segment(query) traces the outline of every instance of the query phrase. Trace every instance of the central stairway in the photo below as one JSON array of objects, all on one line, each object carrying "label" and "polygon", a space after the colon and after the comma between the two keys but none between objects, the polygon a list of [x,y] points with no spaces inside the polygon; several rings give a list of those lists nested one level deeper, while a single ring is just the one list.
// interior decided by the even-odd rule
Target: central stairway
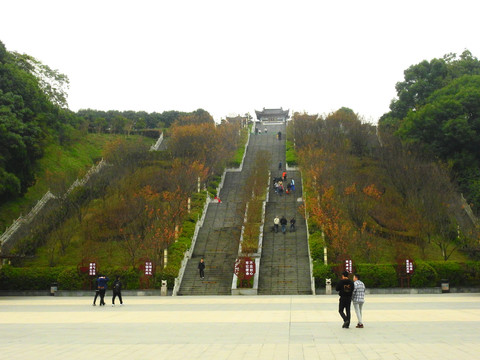
[{"label": "central stairway", "polygon": [[[179,290],[178,295],[231,295],[231,289],[235,259],[237,259],[240,234],[244,215],[241,201],[244,184],[257,153],[262,150],[268,151],[271,156],[270,169],[273,177],[282,175],[277,166],[280,161],[285,168],[285,139],[277,140],[276,135],[280,130],[285,135],[285,124],[266,125],[268,132],[251,136],[242,171],[236,172],[228,172],[219,196],[223,203],[209,203],[204,223],[200,229],[192,255],[187,264]],[[260,269],[259,294],[311,294],[311,288],[307,239],[305,221],[298,208],[301,203],[296,200],[301,197],[301,180],[299,172],[292,172],[297,188],[296,193],[280,197],[270,190],[270,200],[266,206],[265,228]],[[285,215],[289,219],[295,215],[297,222],[297,231],[283,235],[280,231],[277,235],[270,231],[276,213],[280,216]],[[204,279],[200,278],[197,266],[203,256],[206,266]]]}]

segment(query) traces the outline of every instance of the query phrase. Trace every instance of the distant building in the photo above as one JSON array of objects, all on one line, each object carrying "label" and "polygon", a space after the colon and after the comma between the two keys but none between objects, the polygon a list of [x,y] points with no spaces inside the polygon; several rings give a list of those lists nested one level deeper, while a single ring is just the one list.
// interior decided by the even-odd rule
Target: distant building
[{"label": "distant building", "polygon": [[289,110],[283,110],[283,108],[277,109],[267,109],[263,108],[263,109],[264,110],[260,111],[255,110],[257,121],[266,122],[286,122],[289,117]]}]

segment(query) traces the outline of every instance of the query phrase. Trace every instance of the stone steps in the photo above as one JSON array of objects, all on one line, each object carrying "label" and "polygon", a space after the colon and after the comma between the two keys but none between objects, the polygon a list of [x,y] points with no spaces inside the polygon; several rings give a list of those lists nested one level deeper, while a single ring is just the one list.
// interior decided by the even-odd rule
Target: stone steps
[{"label": "stone steps", "polygon": [[[230,172],[226,174],[223,187],[219,195],[222,203],[209,204],[204,224],[200,230],[192,256],[187,265],[178,295],[226,295],[231,293],[234,264],[238,251],[239,240],[244,213],[242,203],[244,185],[257,152],[262,150],[270,152],[272,177],[281,176],[278,166],[280,160],[285,167],[285,140],[277,141],[275,135],[279,130],[285,133],[284,124],[271,128],[268,133],[251,137],[242,172]],[[288,294],[311,294],[310,274],[305,222],[302,215],[297,209],[300,204],[297,200],[301,195],[301,181],[299,173],[293,173],[297,187],[297,192],[280,197],[270,190],[270,199],[266,209],[266,221],[259,278],[259,294],[283,295]],[[288,219],[296,216],[298,231],[284,235],[280,233],[276,234],[270,231],[275,213],[286,215]],[[200,279],[197,267],[201,256],[206,260],[205,279]]]}]

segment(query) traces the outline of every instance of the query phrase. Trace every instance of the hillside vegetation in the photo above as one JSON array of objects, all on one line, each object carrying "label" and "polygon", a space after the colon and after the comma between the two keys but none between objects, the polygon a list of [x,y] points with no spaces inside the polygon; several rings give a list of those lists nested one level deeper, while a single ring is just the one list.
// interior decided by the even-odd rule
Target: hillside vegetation
[{"label": "hillside vegetation", "polygon": [[418,148],[410,144],[403,144],[397,136],[384,134],[380,139],[373,125],[361,122],[351,109],[343,108],[324,118],[314,115],[296,113],[288,131],[288,137],[295,138],[297,155],[303,172],[309,218],[311,251],[314,260],[323,263],[324,245],[328,248],[329,262],[340,263],[346,259],[353,259],[355,263],[402,263],[405,259],[422,260],[466,260],[469,255],[474,255],[478,244],[478,228],[467,215],[456,186],[451,180],[446,164],[428,156]]},{"label": "hillside vegetation", "polygon": [[401,139],[404,143],[414,145],[423,153],[432,158],[440,160],[447,168],[459,189],[467,199],[476,214],[480,214],[480,136],[480,61],[466,49],[460,56],[450,53],[439,59],[425,60],[404,70],[405,80],[396,84],[397,98],[393,100],[390,106],[391,111],[383,115],[379,122],[379,127],[382,134],[393,134]]}]

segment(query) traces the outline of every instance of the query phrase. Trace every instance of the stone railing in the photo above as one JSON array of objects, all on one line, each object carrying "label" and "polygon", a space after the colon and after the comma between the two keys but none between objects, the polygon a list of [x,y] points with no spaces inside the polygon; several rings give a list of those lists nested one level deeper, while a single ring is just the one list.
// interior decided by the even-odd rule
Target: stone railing
[{"label": "stone railing", "polygon": [[175,279],[174,287],[173,289],[172,296],[177,296],[184,274],[188,261],[191,257],[194,249],[200,228],[202,227],[208,210],[208,207],[212,200],[210,198],[207,193],[207,196],[204,207],[202,212],[202,216],[200,218],[196,223],[194,234],[192,238],[192,242],[190,248],[185,252],[184,257],[182,261],[178,276]]},{"label": "stone railing", "polygon": [[312,294],[315,295],[316,293],[315,284],[315,280],[313,274],[313,262],[311,254],[310,244],[309,240],[310,236],[308,221],[309,217],[308,215],[305,197],[305,191],[302,173],[300,171],[301,178],[303,199],[302,199],[304,203],[305,219],[307,235],[307,245],[309,260],[309,268],[310,272],[311,286]]},{"label": "stone railing", "polygon": [[[8,242],[11,238],[22,226],[31,222],[38,213],[42,210],[49,200],[56,198],[49,190],[44,195],[36,204],[30,211],[27,215],[23,217],[21,216],[13,222],[11,226],[7,228],[5,232],[0,236],[0,251],[2,246]],[[82,179],[76,179],[69,188],[63,196],[64,198],[70,194],[76,187],[85,185],[92,175],[98,173],[106,164],[103,158],[97,165],[93,165]]]},{"label": "stone railing", "polygon": [[68,196],[76,187],[80,186],[84,186],[88,181],[92,175],[98,173],[106,164],[105,160],[102,157],[102,159],[97,165],[93,165],[90,169],[85,175],[82,179],[76,179],[72,184],[64,195],[64,197]]},{"label": "stone railing", "polygon": [[158,151],[160,146],[163,141],[164,137],[163,132],[162,132],[157,140],[155,144],[154,144],[150,147],[150,151]]},{"label": "stone railing", "polygon": [[475,216],[470,206],[464,197],[462,193],[460,199],[463,208],[465,211],[470,220],[472,221],[473,225],[478,226],[479,224],[478,218]]},{"label": "stone railing", "polygon": [[30,211],[27,215],[23,217],[21,216],[14,221],[11,226],[7,228],[5,232],[0,236],[0,250],[3,245],[9,241],[11,237],[22,225],[30,223],[33,219],[41,210],[45,206],[49,200],[56,198],[49,190],[44,195],[36,204]]}]

